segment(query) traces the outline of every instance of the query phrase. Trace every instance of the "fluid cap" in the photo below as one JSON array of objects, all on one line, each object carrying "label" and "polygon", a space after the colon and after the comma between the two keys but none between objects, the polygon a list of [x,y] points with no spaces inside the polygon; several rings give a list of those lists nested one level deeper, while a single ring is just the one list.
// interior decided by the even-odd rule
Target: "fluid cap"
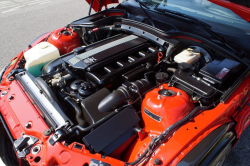
[{"label": "fluid cap", "polygon": [[155,75],[155,76],[157,83],[162,83],[168,79],[168,74],[164,72],[160,72]]},{"label": "fluid cap", "polygon": [[72,82],[70,86],[71,90],[74,90],[72,91],[77,92],[82,82],[83,84],[84,80],[76,80]]},{"label": "fluid cap", "polygon": [[78,90],[78,91],[81,96],[85,96],[84,97],[89,95],[95,92],[95,89],[92,83],[88,82],[85,82],[81,83],[81,84]]}]

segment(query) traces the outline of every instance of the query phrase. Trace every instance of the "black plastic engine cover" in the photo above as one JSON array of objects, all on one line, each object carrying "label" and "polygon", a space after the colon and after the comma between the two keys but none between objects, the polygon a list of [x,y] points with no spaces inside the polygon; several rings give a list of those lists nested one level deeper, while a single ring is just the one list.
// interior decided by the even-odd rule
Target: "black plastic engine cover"
[{"label": "black plastic engine cover", "polygon": [[98,153],[101,152],[107,155],[111,154],[112,152],[124,143],[130,138],[136,134],[134,130],[134,128],[140,120],[139,116],[137,114],[135,109],[131,106],[126,108],[104,123],[95,129],[90,133],[87,135],[83,137],[83,141],[87,147],[88,147],[93,151]]},{"label": "black plastic engine cover", "polygon": [[122,79],[121,75],[126,72],[140,65],[149,61],[153,62],[155,59],[155,64],[157,57],[159,51],[155,48],[150,46],[146,39],[139,37],[135,35],[130,35],[122,34],[104,40],[96,43],[85,48],[85,52],[72,56],[65,57],[64,60],[70,64],[70,66],[76,69],[85,70],[85,74],[86,78],[97,85],[101,85],[102,87],[115,81],[116,80],[120,80]]},{"label": "black plastic engine cover", "polygon": [[89,68],[86,70],[91,71],[95,69],[100,65],[105,65],[105,62],[110,62],[110,59],[114,60],[114,58],[121,58],[119,54],[127,50],[130,50],[137,46],[146,42],[148,40],[146,40],[135,35],[118,35],[108,39],[98,42],[93,45],[92,49],[88,50],[88,47],[86,48],[86,52],[72,56],[66,57],[63,59],[67,62],[74,68],[80,69],[84,69]]},{"label": "black plastic engine cover", "polygon": [[80,47],[75,49],[71,52],[47,64],[43,69],[42,73],[45,74],[53,73],[62,69],[62,61],[64,61],[74,68],[77,69],[84,70],[87,68],[88,71],[92,71],[101,67],[112,61],[114,61],[123,57],[134,51],[138,51],[143,48],[150,45],[147,42],[147,40],[142,38],[135,35],[118,34],[120,35],[113,36],[109,38],[99,41],[93,44],[89,45],[85,47]]},{"label": "black plastic engine cover", "polygon": [[111,112],[101,112],[98,110],[98,106],[101,101],[107,96],[111,93],[110,92],[107,88],[104,88],[100,90],[86,98],[82,100],[81,104],[84,116],[84,119],[91,125],[95,123],[108,115]]}]

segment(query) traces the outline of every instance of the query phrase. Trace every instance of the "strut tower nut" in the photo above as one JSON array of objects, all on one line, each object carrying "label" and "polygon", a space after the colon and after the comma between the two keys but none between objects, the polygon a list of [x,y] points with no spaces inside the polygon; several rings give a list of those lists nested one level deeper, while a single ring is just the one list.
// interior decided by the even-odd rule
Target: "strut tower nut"
[{"label": "strut tower nut", "polygon": [[167,89],[163,89],[159,91],[158,94],[162,96],[174,96],[176,93],[174,91]]}]

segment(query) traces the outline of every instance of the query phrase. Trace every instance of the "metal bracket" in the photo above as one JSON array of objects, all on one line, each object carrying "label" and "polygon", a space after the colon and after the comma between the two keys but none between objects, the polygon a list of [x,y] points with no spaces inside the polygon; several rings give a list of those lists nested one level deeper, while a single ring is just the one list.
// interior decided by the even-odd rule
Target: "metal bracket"
[{"label": "metal bracket", "polygon": [[11,76],[14,76],[16,74],[24,71],[24,69],[13,69],[7,76],[8,80]]},{"label": "metal bracket", "polygon": [[39,139],[35,137],[27,135],[24,135],[18,139],[14,141],[14,147],[17,152],[17,157],[21,159],[21,158],[25,158],[28,153],[29,155],[31,147],[36,143]]},{"label": "metal bracket", "polygon": [[49,142],[52,146],[57,142],[59,141],[68,134],[69,134],[69,131],[68,130],[70,126],[70,124],[68,122],[66,123],[62,126],[56,129],[55,133],[51,136],[50,135]]},{"label": "metal bracket", "polygon": [[65,124],[67,125],[60,127],[62,128],[57,129],[55,133],[49,138],[49,143],[53,146],[55,143],[59,141],[70,132],[67,130],[68,124]]}]

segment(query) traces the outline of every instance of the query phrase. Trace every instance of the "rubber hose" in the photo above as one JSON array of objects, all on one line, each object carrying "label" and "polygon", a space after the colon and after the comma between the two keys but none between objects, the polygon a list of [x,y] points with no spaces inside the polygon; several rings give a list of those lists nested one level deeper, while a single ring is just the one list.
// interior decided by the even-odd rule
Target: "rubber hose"
[{"label": "rubber hose", "polygon": [[83,33],[82,39],[85,45],[88,46],[89,45],[86,40],[85,37],[86,33],[87,32]]},{"label": "rubber hose", "polygon": [[35,78],[34,82],[39,88],[40,89],[41,89],[49,101],[53,103],[54,102],[56,102],[58,105],[59,103],[55,95],[51,89],[43,79],[39,77],[38,77],[36,78]]},{"label": "rubber hose", "polygon": [[83,127],[87,126],[87,122],[83,119],[83,113],[80,107],[68,96],[67,96],[60,92],[58,92],[58,93],[63,99],[75,112],[75,117],[79,126]]},{"label": "rubber hose", "polygon": [[72,76],[76,79],[81,79],[81,78],[68,68],[67,64],[63,61],[62,62],[62,66],[66,71],[66,72]]}]

